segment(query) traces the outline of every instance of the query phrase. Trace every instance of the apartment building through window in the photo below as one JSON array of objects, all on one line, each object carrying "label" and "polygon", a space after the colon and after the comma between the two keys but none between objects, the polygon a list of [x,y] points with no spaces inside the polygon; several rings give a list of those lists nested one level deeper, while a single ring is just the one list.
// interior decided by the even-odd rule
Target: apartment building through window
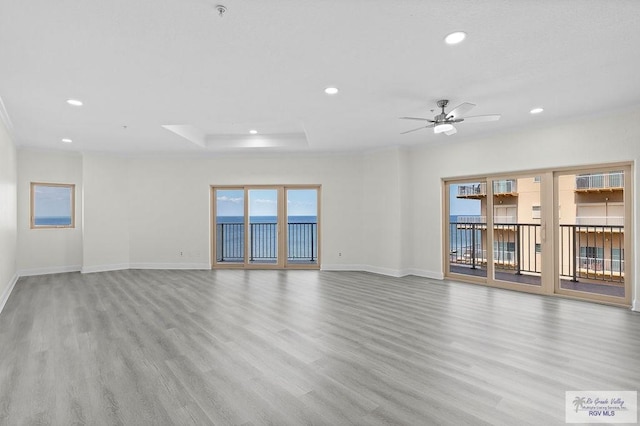
[{"label": "apartment building through window", "polygon": [[612,167],[604,166],[571,170],[549,170],[532,173],[479,177],[471,179],[453,179],[444,181],[447,231],[445,235],[445,249],[449,254],[445,260],[445,274],[451,277],[496,286],[544,294],[561,294],[624,305],[630,304],[630,280],[631,268],[625,262],[625,252],[631,249],[630,241],[626,236],[631,226],[630,214],[631,194],[627,187],[631,176],[631,165],[619,165]]}]

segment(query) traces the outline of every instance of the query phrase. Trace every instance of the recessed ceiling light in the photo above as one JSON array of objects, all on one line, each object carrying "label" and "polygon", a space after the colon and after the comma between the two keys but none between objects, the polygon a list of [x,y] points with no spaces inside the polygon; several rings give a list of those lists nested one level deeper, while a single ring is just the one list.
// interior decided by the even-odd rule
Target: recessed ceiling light
[{"label": "recessed ceiling light", "polygon": [[68,99],[66,102],[71,105],[76,106],[82,106],[83,104],[83,102],[79,100],[73,99]]},{"label": "recessed ceiling light", "polygon": [[531,110],[530,111],[531,114],[538,114],[544,111],[544,109],[542,108],[538,107],[536,108],[535,108]]},{"label": "recessed ceiling light", "polygon": [[450,34],[445,37],[445,42],[450,45],[457,44],[463,41],[466,37],[466,33],[461,31],[457,31]]},{"label": "recessed ceiling light", "polygon": [[326,94],[333,95],[337,94],[339,92],[338,88],[334,87],[328,87],[324,90]]},{"label": "recessed ceiling light", "polygon": [[254,135],[258,133],[258,132],[257,130],[253,130],[253,129],[249,131],[249,133]]},{"label": "recessed ceiling light", "polygon": [[72,139],[66,138],[64,138],[60,140],[63,142],[66,143],[72,143]]}]

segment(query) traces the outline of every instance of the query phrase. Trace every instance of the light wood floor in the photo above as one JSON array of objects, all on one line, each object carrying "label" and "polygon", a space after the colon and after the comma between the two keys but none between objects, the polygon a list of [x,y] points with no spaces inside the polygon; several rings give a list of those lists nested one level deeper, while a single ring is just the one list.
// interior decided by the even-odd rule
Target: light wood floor
[{"label": "light wood floor", "polygon": [[433,281],[415,277],[393,278],[364,273],[305,271],[131,271],[85,274],[73,273],[20,279],[0,317],[0,425],[44,424],[201,425],[391,424],[395,425],[466,424],[543,425],[564,424],[565,390],[637,390],[640,386],[640,314],[620,308],[457,283]]}]

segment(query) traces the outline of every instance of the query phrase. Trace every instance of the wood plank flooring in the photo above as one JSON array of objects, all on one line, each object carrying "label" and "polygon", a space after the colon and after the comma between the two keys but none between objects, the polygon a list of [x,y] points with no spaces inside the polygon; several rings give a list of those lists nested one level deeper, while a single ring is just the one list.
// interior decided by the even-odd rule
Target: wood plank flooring
[{"label": "wood plank flooring", "polygon": [[541,425],[564,424],[565,390],[637,390],[640,386],[640,314],[619,308],[458,283],[434,281],[415,277],[396,278],[353,272],[227,270],[205,271],[141,271],[132,270],[81,275],[77,273],[21,278],[0,317],[0,425],[212,425],[382,425],[484,425]]}]

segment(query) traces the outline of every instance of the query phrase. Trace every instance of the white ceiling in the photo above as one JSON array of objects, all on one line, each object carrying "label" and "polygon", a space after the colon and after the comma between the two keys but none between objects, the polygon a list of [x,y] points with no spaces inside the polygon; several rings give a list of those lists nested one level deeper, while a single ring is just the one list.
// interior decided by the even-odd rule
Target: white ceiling
[{"label": "white ceiling", "polygon": [[[88,151],[133,152],[209,152],[250,149],[248,130],[254,128],[268,139],[283,135],[298,142],[278,144],[271,150],[316,151],[360,150],[398,145],[447,143],[604,112],[640,104],[640,0],[449,0],[445,1],[313,0],[57,0],[0,0],[0,95],[12,124],[12,133],[19,146]],[[500,122],[460,124],[456,135],[446,136],[427,129],[400,136],[420,123],[397,119],[401,116],[432,117],[437,99],[451,99],[450,107],[466,101],[479,105],[469,115],[502,113]],[[212,143],[196,144],[161,126],[182,125],[208,137]],[[450,47],[442,39],[455,29],[468,32],[467,41]],[[328,97],[323,91],[326,86],[338,86],[340,94]],[[220,2],[229,9],[221,19],[213,7]],[[84,107],[71,107],[64,102],[70,98],[82,99]],[[535,106],[544,106],[545,112],[534,117],[528,111]],[[59,142],[66,137],[75,140],[71,145]],[[232,148],[237,139],[244,148]]]}]

